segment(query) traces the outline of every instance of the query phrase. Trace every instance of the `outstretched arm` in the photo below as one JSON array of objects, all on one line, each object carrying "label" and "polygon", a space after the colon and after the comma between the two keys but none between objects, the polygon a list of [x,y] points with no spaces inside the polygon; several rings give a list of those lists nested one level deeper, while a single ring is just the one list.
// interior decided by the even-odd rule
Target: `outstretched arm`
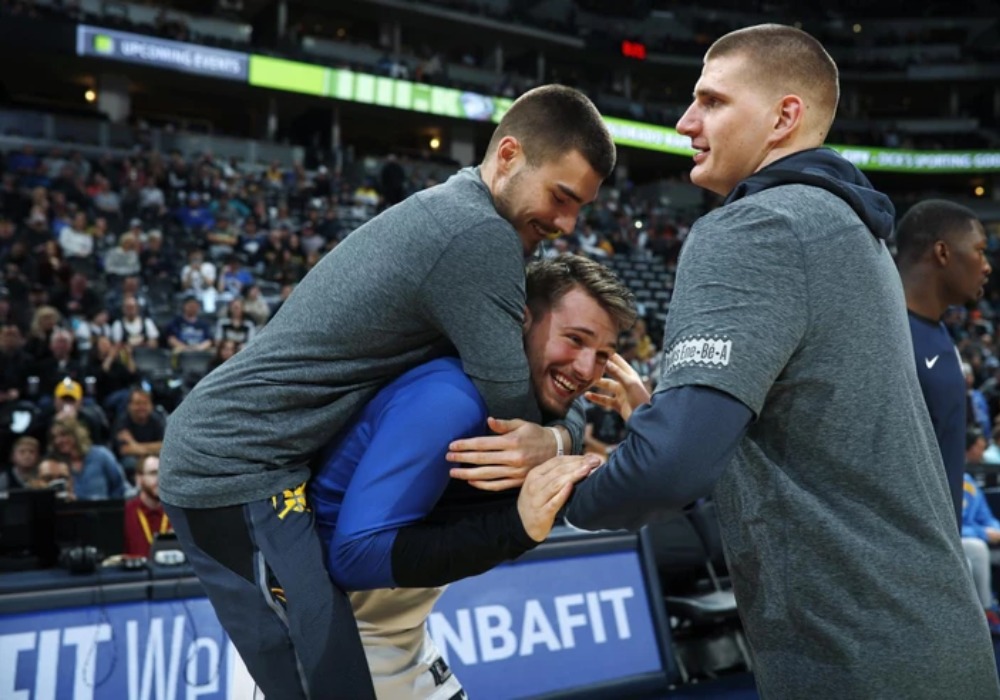
[{"label": "outstretched arm", "polygon": [[738,445],[752,418],[752,412],[743,403],[718,390],[699,386],[686,386],[655,393],[649,406],[643,406],[633,414],[629,422],[627,436],[609,458],[607,464],[578,486],[566,513],[567,523],[588,530],[628,528],[637,529],[648,523],[668,517],[688,504],[709,494],[727,466],[732,462]]}]

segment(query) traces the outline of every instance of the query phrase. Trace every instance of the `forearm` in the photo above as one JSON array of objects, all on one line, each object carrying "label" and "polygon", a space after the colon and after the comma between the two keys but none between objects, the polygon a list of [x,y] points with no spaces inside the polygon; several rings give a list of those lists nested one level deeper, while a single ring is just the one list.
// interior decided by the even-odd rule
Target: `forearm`
[{"label": "forearm", "polygon": [[575,489],[565,519],[574,526],[588,530],[625,528],[635,530],[650,522],[665,519],[688,504],[711,493],[717,480],[732,460],[752,415],[748,408],[735,399],[715,390],[698,387],[683,387],[656,394],[651,404],[636,411],[630,419],[626,438],[610,456],[606,465],[596,471]]},{"label": "forearm", "polygon": [[438,586],[487,571],[503,561],[513,559],[538,545],[525,531],[518,514],[516,504],[506,507],[484,511],[458,519],[441,522],[427,521],[400,529],[393,544],[391,557],[393,578],[397,586],[406,587]]}]

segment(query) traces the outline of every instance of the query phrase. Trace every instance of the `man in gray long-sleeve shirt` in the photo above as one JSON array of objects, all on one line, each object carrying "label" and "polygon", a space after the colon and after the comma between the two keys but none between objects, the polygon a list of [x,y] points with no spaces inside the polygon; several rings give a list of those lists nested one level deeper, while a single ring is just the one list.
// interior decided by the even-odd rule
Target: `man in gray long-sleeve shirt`
[{"label": "man in gray long-sleeve shirt", "polygon": [[543,239],[572,232],[581,206],[595,199],[600,184],[613,168],[616,150],[595,106],[577,90],[547,85],[521,96],[500,121],[480,168],[463,170],[443,184],[415,195],[363,225],[311,270],[269,324],[243,350],[202,380],[169,419],[161,457],[160,497],[219,618],[267,698],[373,698],[365,659],[346,597],[331,585],[304,492],[312,458],[386,382],[433,357],[456,352],[494,417],[539,420],[522,345],[524,258]]},{"label": "man in gray long-sleeve shirt", "polygon": [[677,125],[695,147],[692,182],[727,197],[723,206],[695,223],[681,253],[665,336],[661,381],[650,403],[630,416],[627,436],[606,464],[575,489],[566,520],[582,528],[639,527],[708,494],[714,493],[732,580],[753,657],[756,682],[763,698],[999,698],[996,667],[987,628],[964,562],[941,459],[916,376],[902,288],[885,241],[893,225],[893,205],[849,162],[821,146],[835,114],[838,95],[837,68],[818,41],[791,27],[764,25],[729,33],[709,48],[691,105]]}]

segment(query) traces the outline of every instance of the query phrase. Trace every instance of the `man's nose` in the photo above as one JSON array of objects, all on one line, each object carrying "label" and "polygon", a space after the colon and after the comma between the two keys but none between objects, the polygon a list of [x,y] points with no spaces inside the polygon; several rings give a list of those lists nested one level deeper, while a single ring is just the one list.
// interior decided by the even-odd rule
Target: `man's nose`
[{"label": "man's nose", "polygon": [[583,349],[578,354],[573,363],[573,371],[577,374],[577,378],[589,383],[593,383],[596,379],[595,375],[597,367],[597,361],[596,354],[593,350],[587,349]]},{"label": "man's nose", "polygon": [[676,127],[677,131],[681,134],[689,137],[694,134],[695,130],[696,121],[693,114],[693,105],[689,107],[678,121]]},{"label": "man's nose", "polygon": [[575,230],[578,214],[576,210],[571,213],[560,214],[555,218],[553,222],[561,237],[569,235]]}]

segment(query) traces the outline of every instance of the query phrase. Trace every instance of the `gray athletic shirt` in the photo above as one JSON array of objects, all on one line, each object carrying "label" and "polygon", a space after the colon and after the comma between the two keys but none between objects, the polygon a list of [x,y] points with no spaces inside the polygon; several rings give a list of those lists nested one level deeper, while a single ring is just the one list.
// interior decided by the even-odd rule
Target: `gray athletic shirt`
[{"label": "gray athletic shirt", "polygon": [[187,508],[219,507],[264,499],[305,482],[309,475],[309,459],[388,381],[414,366],[456,349],[494,417],[539,420],[523,349],[522,326],[525,299],[523,246],[514,228],[498,214],[477,169],[466,168],[441,185],[416,194],[361,226],[325,257],[303,279],[278,312],[247,347],[200,381],[169,418],[161,456],[160,489],[164,502]]},{"label": "gray athletic shirt", "polygon": [[[792,183],[730,203],[701,219],[693,228],[683,250],[667,325],[661,390],[689,386],[712,387],[740,400],[756,415],[714,489],[730,570],[755,662],[755,677],[763,698],[887,698],[891,699],[998,698],[996,667],[982,609],[976,600],[957,534],[940,455],[916,377],[902,287],[889,252],[843,200],[819,188]],[[636,522],[637,514],[663,512],[662,499],[674,480],[691,480],[667,453],[656,462],[629,466],[630,482],[597,471],[581,488],[582,508],[569,510],[572,522],[585,528],[598,519],[605,527]],[[655,443],[659,436],[652,432],[628,437],[638,443]]]}]

